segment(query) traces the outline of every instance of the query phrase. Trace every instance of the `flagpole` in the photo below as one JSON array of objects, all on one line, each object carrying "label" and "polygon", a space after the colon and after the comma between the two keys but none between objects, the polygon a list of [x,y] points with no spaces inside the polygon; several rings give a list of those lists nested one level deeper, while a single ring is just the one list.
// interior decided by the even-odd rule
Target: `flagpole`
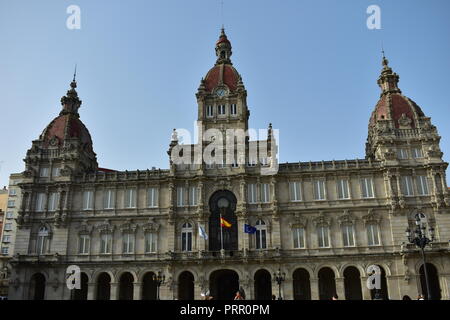
[{"label": "flagpole", "polygon": [[222,219],[222,213],[220,213],[220,223],[221,239],[221,250],[223,250],[223,234]]}]

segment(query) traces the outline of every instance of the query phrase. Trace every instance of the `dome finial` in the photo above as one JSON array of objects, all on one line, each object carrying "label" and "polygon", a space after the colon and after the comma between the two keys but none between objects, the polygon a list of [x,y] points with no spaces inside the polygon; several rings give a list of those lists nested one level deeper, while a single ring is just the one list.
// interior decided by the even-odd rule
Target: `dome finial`
[{"label": "dome finial", "polygon": [[221,33],[217,42],[216,43],[215,51],[216,51],[217,60],[216,64],[220,64],[224,63],[231,64],[231,62],[230,58],[232,54],[232,48],[231,44],[226,35],[224,27],[222,25],[221,32]]}]

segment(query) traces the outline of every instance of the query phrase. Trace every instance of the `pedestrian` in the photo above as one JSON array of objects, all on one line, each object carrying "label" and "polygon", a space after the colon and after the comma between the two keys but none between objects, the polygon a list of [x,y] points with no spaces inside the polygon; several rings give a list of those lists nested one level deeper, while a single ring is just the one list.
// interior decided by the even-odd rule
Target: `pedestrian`
[{"label": "pedestrian", "polygon": [[412,300],[409,295],[404,295],[402,299],[403,300]]},{"label": "pedestrian", "polygon": [[421,294],[419,294],[417,300],[425,300],[423,295]]},{"label": "pedestrian", "polygon": [[244,299],[241,294],[240,291],[237,291],[235,296],[234,299],[235,300],[244,300]]},{"label": "pedestrian", "polygon": [[334,294],[332,298],[332,300],[338,300],[338,295],[336,294]]}]

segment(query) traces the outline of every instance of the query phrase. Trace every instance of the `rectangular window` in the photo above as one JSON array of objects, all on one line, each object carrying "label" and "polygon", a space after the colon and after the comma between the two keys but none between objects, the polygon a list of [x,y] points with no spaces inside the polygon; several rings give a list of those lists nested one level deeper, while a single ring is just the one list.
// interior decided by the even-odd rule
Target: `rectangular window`
[{"label": "rectangular window", "polygon": [[60,168],[58,167],[53,167],[52,170],[52,175],[53,177],[57,177],[60,176]]},{"label": "rectangular window", "polygon": [[3,238],[3,242],[5,243],[9,243],[11,240],[11,236],[9,235],[4,235]]},{"label": "rectangular window", "polygon": [[317,200],[325,200],[325,181],[323,180],[315,180],[314,182],[313,180],[314,190],[314,199]]},{"label": "rectangular window", "polygon": [[186,192],[186,188],[184,187],[177,187],[177,206],[180,207],[185,206]]},{"label": "rectangular window", "polygon": [[379,236],[378,225],[374,224],[369,224],[367,227],[368,241],[368,245],[371,246],[379,245],[380,244],[379,240]]},{"label": "rectangular window", "polygon": [[5,223],[4,230],[7,231],[11,231],[12,229],[12,223]]},{"label": "rectangular window", "polygon": [[182,251],[192,251],[192,232],[190,231],[185,231],[187,232],[182,232]]},{"label": "rectangular window", "polygon": [[94,201],[94,193],[91,189],[90,191],[84,191],[83,194],[83,210],[91,210],[93,209]]},{"label": "rectangular window", "polygon": [[220,115],[224,115],[226,113],[226,109],[225,105],[220,105],[216,106],[218,107],[218,114]]},{"label": "rectangular window", "polygon": [[40,212],[44,211],[45,195],[45,193],[37,193],[36,198],[36,211]]},{"label": "rectangular window", "polygon": [[256,195],[256,184],[248,184],[248,203],[256,203],[257,199]]},{"label": "rectangular window", "polygon": [[329,241],[329,228],[326,226],[321,226],[317,228],[318,236],[318,246],[321,248],[325,248],[330,246]]},{"label": "rectangular window", "polygon": [[10,207],[15,207],[15,200],[8,200],[7,206]]},{"label": "rectangular window", "polygon": [[236,104],[231,104],[230,107],[230,114],[232,115],[236,115],[237,113],[237,108]]},{"label": "rectangular window", "polygon": [[147,198],[147,206],[151,208],[159,207],[158,206],[158,188],[154,187],[152,187],[148,189]]},{"label": "rectangular window", "polygon": [[266,203],[270,202],[270,185],[266,183],[264,183],[260,185],[261,187],[261,201],[262,203]]},{"label": "rectangular window", "polygon": [[422,175],[421,176],[417,176],[416,178],[418,190],[419,195],[428,195],[429,193],[427,179],[427,177]]},{"label": "rectangular window", "polygon": [[189,205],[192,206],[196,206],[197,204],[198,193],[197,188],[196,186],[192,186],[191,188],[190,186],[189,199]]},{"label": "rectangular window", "polygon": [[79,239],[79,254],[87,254],[89,253],[90,243],[90,239],[89,235],[81,235]]},{"label": "rectangular window", "polygon": [[6,219],[12,219],[13,217],[13,212],[11,211],[7,211],[6,214]]},{"label": "rectangular window", "polygon": [[47,236],[45,235],[38,235],[37,239],[36,252],[37,254],[41,255],[47,252]]},{"label": "rectangular window", "polygon": [[47,167],[44,167],[40,168],[40,177],[49,177],[49,168]]},{"label": "rectangular window", "polygon": [[130,254],[134,252],[134,234],[128,232],[123,235],[123,253],[128,254]]},{"label": "rectangular window", "polygon": [[55,211],[58,209],[59,199],[59,193],[57,192],[53,192],[49,194],[48,205],[48,211]]},{"label": "rectangular window", "polygon": [[301,193],[301,182],[289,182],[289,189],[290,197],[290,201],[300,201],[302,200]]},{"label": "rectangular window", "polygon": [[413,196],[413,190],[412,177],[410,176],[403,176],[401,177],[402,183],[402,190],[404,195],[407,196]]},{"label": "rectangular window", "polygon": [[407,149],[403,148],[399,148],[398,150],[397,148],[397,155],[398,159],[408,159],[408,154]]},{"label": "rectangular window", "polygon": [[292,229],[293,231],[293,240],[294,248],[298,249],[301,248],[305,248],[305,243],[304,234],[305,236],[304,228],[298,227]]},{"label": "rectangular window", "polygon": [[350,247],[355,246],[354,239],[354,229],[353,225],[343,225],[342,228],[343,243],[344,247]]},{"label": "rectangular window", "polygon": [[111,189],[106,189],[108,190],[104,190],[103,195],[103,208],[106,209],[113,209],[115,205],[115,191]]},{"label": "rectangular window", "polygon": [[112,243],[112,235],[108,233],[103,233],[102,235],[101,233],[100,251],[100,253],[104,254],[108,254],[111,253]]},{"label": "rectangular window", "polygon": [[10,189],[9,192],[10,197],[11,196],[15,196],[17,194],[17,190],[15,189]]},{"label": "rectangular window", "polygon": [[415,158],[423,158],[423,153],[421,148],[417,147],[413,148],[412,149],[412,157]]},{"label": "rectangular window", "polygon": [[350,199],[349,188],[349,184],[347,179],[338,179],[337,182],[338,195],[338,199]]},{"label": "rectangular window", "polygon": [[146,233],[145,238],[145,252],[148,253],[154,253],[157,251],[156,246],[156,234],[154,233]]},{"label": "rectangular window", "polygon": [[267,248],[266,239],[266,229],[260,229],[258,227],[255,234],[256,238],[256,249],[265,249]]},{"label": "rectangular window", "polygon": [[213,117],[213,106],[209,105],[208,107],[207,105],[206,112],[207,110],[206,114],[207,112],[207,117]]},{"label": "rectangular window", "polygon": [[2,247],[2,251],[1,249],[3,255],[8,255],[9,248],[7,247]]},{"label": "rectangular window", "polygon": [[373,182],[372,178],[362,178],[360,182],[361,182],[361,186],[362,196],[364,198],[372,198],[374,197]]},{"label": "rectangular window", "polygon": [[132,188],[125,190],[125,200],[124,207],[127,208],[136,208],[136,189]]}]

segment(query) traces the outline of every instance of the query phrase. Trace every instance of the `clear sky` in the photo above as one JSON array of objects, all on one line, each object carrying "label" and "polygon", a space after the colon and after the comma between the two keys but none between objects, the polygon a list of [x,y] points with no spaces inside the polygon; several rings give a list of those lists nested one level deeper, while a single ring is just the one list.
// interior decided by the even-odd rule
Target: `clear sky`
[{"label": "clear sky", "polygon": [[[153,167],[168,168],[167,151],[172,128],[192,129],[197,113],[195,94],[201,79],[215,62],[214,44],[218,38],[222,21],[233,47],[232,61],[242,76],[248,93],[248,104],[251,111],[250,124],[251,128],[266,128],[270,121],[280,132],[280,161],[285,162],[364,158],[368,120],[381,92],[376,83],[381,69],[381,45],[382,41],[391,66],[400,76],[400,87],[404,94],[415,100],[438,128],[445,160],[450,160],[450,128],[448,124],[450,113],[450,1],[376,0],[225,0],[222,20],[220,0],[70,0],[25,1],[19,0],[0,0],[0,118],[1,122],[0,155],[0,185],[7,185],[9,173],[24,171],[23,159],[32,142],[61,110],[60,99],[68,89],[75,63],[78,64],[78,92],[83,102],[80,112],[81,118],[90,131],[100,166],[120,170],[146,169]],[[381,30],[368,30],[366,23],[368,6],[373,4],[381,7]],[[81,10],[81,30],[71,30],[66,27],[68,5],[78,5]]]}]

